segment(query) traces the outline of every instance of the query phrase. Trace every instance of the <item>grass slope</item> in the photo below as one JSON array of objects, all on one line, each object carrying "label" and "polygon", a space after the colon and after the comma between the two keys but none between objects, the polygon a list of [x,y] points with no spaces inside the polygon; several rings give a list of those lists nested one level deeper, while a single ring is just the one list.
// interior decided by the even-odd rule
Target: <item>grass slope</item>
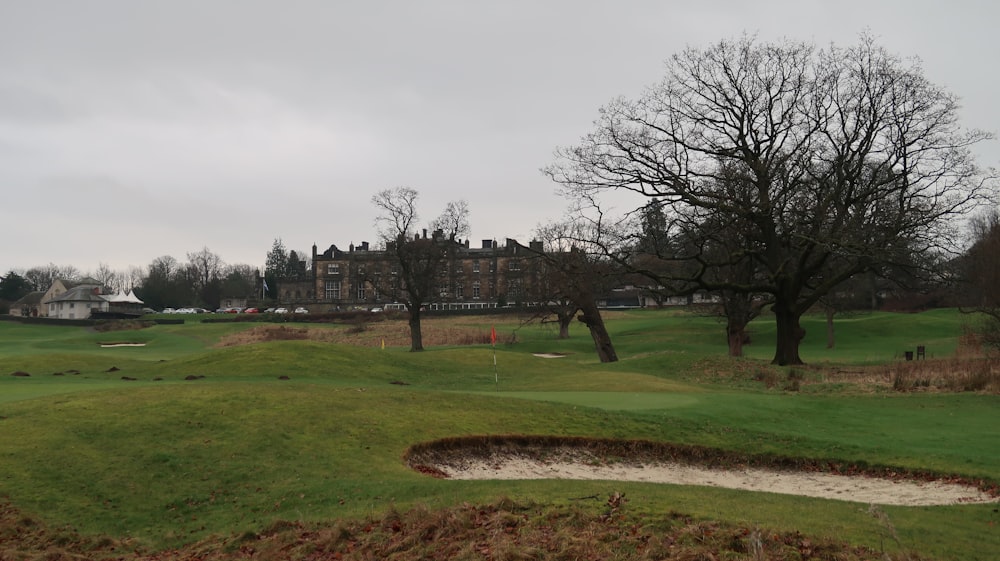
[{"label": "grass slope", "polygon": [[[369,516],[391,509],[492,502],[499,496],[566,506],[576,497],[626,492],[630,511],[647,517],[674,510],[700,517],[836,537],[871,546],[895,547],[884,522],[868,513],[867,505],[760,493],[636,483],[560,481],[474,482],[437,480],[408,470],[400,459],[409,445],[450,436],[510,433],[644,439],[711,446],[732,450],[888,464],[1000,480],[1000,398],[990,394],[787,393],[744,379],[735,383],[697,373],[720,368],[769,369],[761,360],[729,361],[716,319],[657,311],[617,314],[608,322],[623,361],[606,366],[596,361],[587,335],[577,329],[570,340],[557,341],[547,327],[506,325],[502,332],[517,330],[518,344],[498,346],[496,371],[490,346],[434,347],[422,353],[304,341],[281,341],[214,349],[220,337],[248,328],[235,324],[158,326],[126,335],[147,341],[147,347],[101,348],[96,343],[110,337],[83,329],[0,323],[0,364],[33,374],[29,377],[0,376],[0,492],[26,513],[55,526],[70,525],[86,533],[130,537],[153,548],[176,546],[213,535],[257,531],[278,520],[318,521]],[[839,345],[830,351],[809,337],[802,353],[809,361],[849,365],[888,360],[913,341],[924,341],[930,355],[953,352],[963,318],[951,310],[925,314],[856,316],[838,323]],[[885,509],[901,545],[943,558],[980,559],[984,544],[1000,544],[996,504]],[[767,322],[754,322],[754,352],[766,356]],[[822,318],[807,318],[807,331],[821,334]],[[541,351],[567,353],[557,360],[535,357]],[[891,343],[878,344],[877,333],[891,333]]]}]

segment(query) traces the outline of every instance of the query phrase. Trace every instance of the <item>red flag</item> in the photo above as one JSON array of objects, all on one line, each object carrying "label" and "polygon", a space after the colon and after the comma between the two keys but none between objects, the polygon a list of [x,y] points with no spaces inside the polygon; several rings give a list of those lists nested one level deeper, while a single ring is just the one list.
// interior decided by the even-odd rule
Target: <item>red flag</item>
[{"label": "red flag", "polygon": [[491,344],[495,346],[495,345],[497,338],[496,332],[495,330],[495,326],[491,326]]}]

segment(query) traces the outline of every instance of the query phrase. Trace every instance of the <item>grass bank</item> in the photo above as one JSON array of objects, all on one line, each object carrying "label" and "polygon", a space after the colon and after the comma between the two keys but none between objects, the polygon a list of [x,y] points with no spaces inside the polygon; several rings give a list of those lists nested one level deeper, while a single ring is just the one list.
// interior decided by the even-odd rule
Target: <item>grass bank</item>
[{"label": "grass bank", "polygon": [[[257,532],[282,519],[307,523],[380,516],[391,509],[440,508],[467,503],[493,503],[499,496],[534,504],[573,505],[574,498],[625,492],[630,514],[649,518],[677,511],[701,520],[720,520],[845,539],[857,544],[894,549],[902,546],[944,559],[983,559],[983,544],[1000,544],[996,504],[882,509],[897,537],[888,537],[886,523],[858,503],[708,488],[634,483],[565,481],[466,482],[434,479],[408,469],[401,457],[415,443],[456,436],[484,434],[524,434],[639,439],[714,447],[724,450],[839,459],[1000,480],[1000,400],[995,394],[893,391],[883,389],[848,390],[814,372],[816,391],[785,391],[756,377],[768,370],[768,323],[754,323],[750,358],[726,359],[721,327],[713,317],[648,311],[614,314],[608,321],[622,360],[609,366],[596,361],[587,335],[576,328],[570,340],[557,340],[549,327],[498,324],[504,342],[494,351],[487,345],[442,345],[414,354],[401,347],[359,346],[312,340],[285,340],[218,348],[216,342],[249,328],[238,324],[154,326],[128,335],[146,342],[144,347],[101,348],[102,335],[86,329],[0,323],[0,360],[6,369],[31,373],[25,378],[0,374],[0,492],[25,513],[51,526],[71,526],[82,532],[127,538],[152,549],[177,546],[212,536]],[[963,318],[952,310],[925,314],[857,316],[838,323],[838,345],[832,350],[808,337],[802,353],[809,361],[838,370],[894,361],[900,350],[921,341],[936,358],[955,352]],[[462,329],[488,330],[495,318],[461,318]],[[823,318],[806,318],[808,333],[824,333]],[[562,358],[540,358],[537,353],[560,353]]]}]

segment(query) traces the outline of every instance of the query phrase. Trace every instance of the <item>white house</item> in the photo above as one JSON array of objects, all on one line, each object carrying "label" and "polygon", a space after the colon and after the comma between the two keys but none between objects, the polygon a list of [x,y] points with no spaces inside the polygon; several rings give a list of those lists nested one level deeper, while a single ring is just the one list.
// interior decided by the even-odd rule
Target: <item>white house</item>
[{"label": "white house", "polygon": [[108,309],[108,302],[101,294],[101,287],[97,285],[81,284],[68,289],[49,299],[47,303],[47,317],[63,319],[85,319],[90,317],[92,311],[102,311]]},{"label": "white house", "polygon": [[142,315],[142,303],[131,291],[126,294],[121,293],[113,294],[102,294],[101,286],[92,284],[82,284],[69,289],[51,298],[47,304],[47,313],[48,317],[63,319],[86,319],[93,316],[107,313],[129,315]]}]

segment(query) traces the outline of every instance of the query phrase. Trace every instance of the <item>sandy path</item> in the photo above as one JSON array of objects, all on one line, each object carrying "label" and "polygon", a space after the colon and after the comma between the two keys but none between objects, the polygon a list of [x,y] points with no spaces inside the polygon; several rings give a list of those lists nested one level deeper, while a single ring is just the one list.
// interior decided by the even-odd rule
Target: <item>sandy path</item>
[{"label": "sandy path", "polygon": [[453,479],[565,479],[627,481],[696,485],[797,495],[884,505],[921,506],[997,502],[998,498],[989,495],[972,486],[938,481],[927,482],[817,473],[782,472],[758,469],[730,470],[711,469],[688,465],[666,463],[660,464],[634,465],[563,461],[548,462],[522,457],[495,457],[488,459],[466,459],[459,463],[447,463],[434,466]]}]

